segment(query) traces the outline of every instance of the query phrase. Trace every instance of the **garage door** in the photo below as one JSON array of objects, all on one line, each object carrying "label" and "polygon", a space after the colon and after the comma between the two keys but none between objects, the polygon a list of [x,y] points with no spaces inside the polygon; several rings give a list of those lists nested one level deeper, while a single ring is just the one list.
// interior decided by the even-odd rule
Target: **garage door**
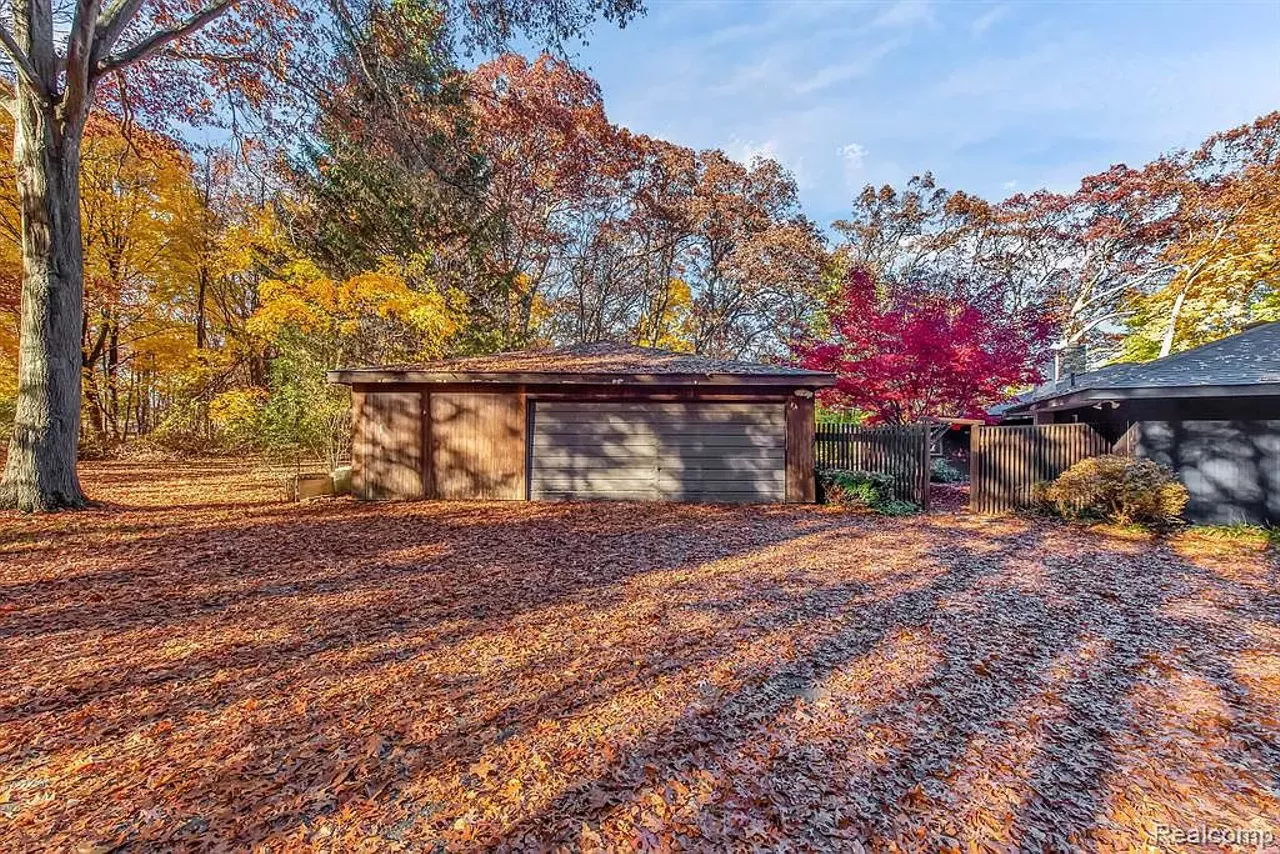
[{"label": "garage door", "polygon": [[782,404],[536,402],[534,410],[530,495],[534,500],[571,499],[664,500],[718,502],[782,502],[785,494],[785,412]]}]

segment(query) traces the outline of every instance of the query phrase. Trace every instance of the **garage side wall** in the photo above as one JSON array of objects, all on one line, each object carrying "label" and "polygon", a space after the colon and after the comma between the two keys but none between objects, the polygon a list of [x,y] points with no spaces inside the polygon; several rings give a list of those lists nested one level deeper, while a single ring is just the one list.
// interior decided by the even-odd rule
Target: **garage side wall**
[{"label": "garage side wall", "polygon": [[353,428],[352,467],[353,489],[357,498],[369,500],[414,499],[424,496],[422,395],[417,391],[372,391],[356,388],[352,394],[352,422]]},{"label": "garage side wall", "polygon": [[445,499],[523,500],[526,496],[526,400],[524,392],[452,391],[444,392],[432,390],[427,395],[427,421],[429,433],[429,480],[431,497]]}]

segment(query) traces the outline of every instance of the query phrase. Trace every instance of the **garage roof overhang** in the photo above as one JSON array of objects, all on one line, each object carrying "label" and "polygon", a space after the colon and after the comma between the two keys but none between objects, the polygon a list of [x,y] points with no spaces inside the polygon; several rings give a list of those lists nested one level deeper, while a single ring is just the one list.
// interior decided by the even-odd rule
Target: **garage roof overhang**
[{"label": "garage roof overhang", "polygon": [[330,383],[353,385],[376,384],[449,384],[558,385],[667,386],[760,387],[817,389],[835,385],[835,375],[820,372],[766,373],[735,374],[729,373],[684,374],[678,373],[578,373],[529,371],[511,372],[448,372],[371,368],[332,370],[326,376]]},{"label": "garage roof overhang", "polygon": [[1169,386],[1149,386],[1125,388],[1105,388],[1083,389],[1019,404],[1008,409],[1005,414],[1020,414],[1038,412],[1068,410],[1087,407],[1100,403],[1113,401],[1169,399],[1194,399],[1236,397],[1274,396],[1280,395],[1280,384],[1272,383],[1252,384]]}]

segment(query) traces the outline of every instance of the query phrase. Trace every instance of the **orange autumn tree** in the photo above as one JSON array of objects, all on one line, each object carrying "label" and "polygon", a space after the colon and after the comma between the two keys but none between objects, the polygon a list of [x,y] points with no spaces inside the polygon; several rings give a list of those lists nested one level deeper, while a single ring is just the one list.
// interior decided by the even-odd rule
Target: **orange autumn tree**
[{"label": "orange autumn tree", "polygon": [[490,169],[485,201],[490,216],[502,225],[488,252],[498,274],[513,284],[505,326],[508,339],[523,344],[540,333],[532,324],[537,304],[553,297],[558,284],[564,284],[565,260],[598,218],[608,165],[619,156],[619,134],[606,118],[598,85],[591,77],[559,59],[545,54],[532,61],[511,53],[482,65],[471,75],[469,90],[478,140]]},{"label": "orange autumn tree", "polygon": [[619,128],[608,120],[595,80],[561,61],[545,55],[533,60],[508,55],[480,66],[472,76],[477,141],[489,161],[488,205],[502,230],[489,251],[495,269],[515,284],[508,326],[511,340],[573,342],[618,339],[724,356],[781,354],[786,338],[814,308],[824,251],[818,231],[801,213],[795,180],[781,164],[763,157],[741,164],[718,150],[699,152]]},{"label": "orange autumn tree", "polygon": [[[84,135],[80,192],[85,280],[84,311],[78,360],[91,441],[100,444],[119,442],[152,430],[160,413],[155,406],[174,393],[178,376],[190,368],[195,348],[188,331],[192,300],[191,283],[173,261],[193,238],[193,220],[202,209],[193,189],[190,159],[172,139],[136,128],[128,134],[114,119],[95,116],[89,122]],[[0,190],[0,228],[16,239],[20,230],[17,198],[8,185]],[[21,278],[21,262],[14,251],[0,256],[0,279],[15,283]],[[0,331],[0,362],[16,363],[17,335]],[[17,331],[15,287],[12,300],[0,305],[15,322],[0,327]]]},{"label": "orange autumn tree", "polygon": [[197,347],[189,329],[195,300],[192,282],[174,262],[197,236],[195,225],[202,209],[193,184],[191,160],[171,139],[136,129],[127,137],[117,122],[95,118],[87,129],[82,157],[81,202],[85,256],[85,319],[81,351],[87,413],[92,437],[100,442],[117,443],[155,428],[157,420],[156,404],[173,395],[178,377],[192,366]]},{"label": "orange autumn tree", "polygon": [[264,280],[259,289],[259,308],[248,323],[248,329],[278,349],[296,347],[305,352],[307,359],[321,368],[351,364],[406,363],[439,357],[447,348],[450,338],[459,331],[465,310],[465,300],[459,292],[410,287],[410,272],[388,260],[378,268],[338,281],[327,276],[311,261],[299,258],[286,265],[278,278]]}]

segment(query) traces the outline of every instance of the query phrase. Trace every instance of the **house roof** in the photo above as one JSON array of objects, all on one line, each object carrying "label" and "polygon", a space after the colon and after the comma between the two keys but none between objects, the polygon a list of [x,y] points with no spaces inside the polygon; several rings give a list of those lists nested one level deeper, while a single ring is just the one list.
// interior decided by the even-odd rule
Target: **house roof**
[{"label": "house roof", "polygon": [[836,380],[832,374],[779,365],[720,359],[659,349],[601,342],[550,349],[528,350],[438,361],[421,364],[344,369],[329,372],[328,379],[336,383],[446,383],[469,382],[522,383],[579,383],[780,385],[815,388],[832,385]]},{"label": "house roof", "polygon": [[1144,363],[1115,364],[1093,371],[1073,375],[1061,381],[1045,383],[1016,399],[1007,411],[1011,413],[1048,408],[1070,408],[1100,401],[1138,398],[1195,397],[1280,394],[1280,321],[1255,326],[1241,332],[1196,348]]}]

